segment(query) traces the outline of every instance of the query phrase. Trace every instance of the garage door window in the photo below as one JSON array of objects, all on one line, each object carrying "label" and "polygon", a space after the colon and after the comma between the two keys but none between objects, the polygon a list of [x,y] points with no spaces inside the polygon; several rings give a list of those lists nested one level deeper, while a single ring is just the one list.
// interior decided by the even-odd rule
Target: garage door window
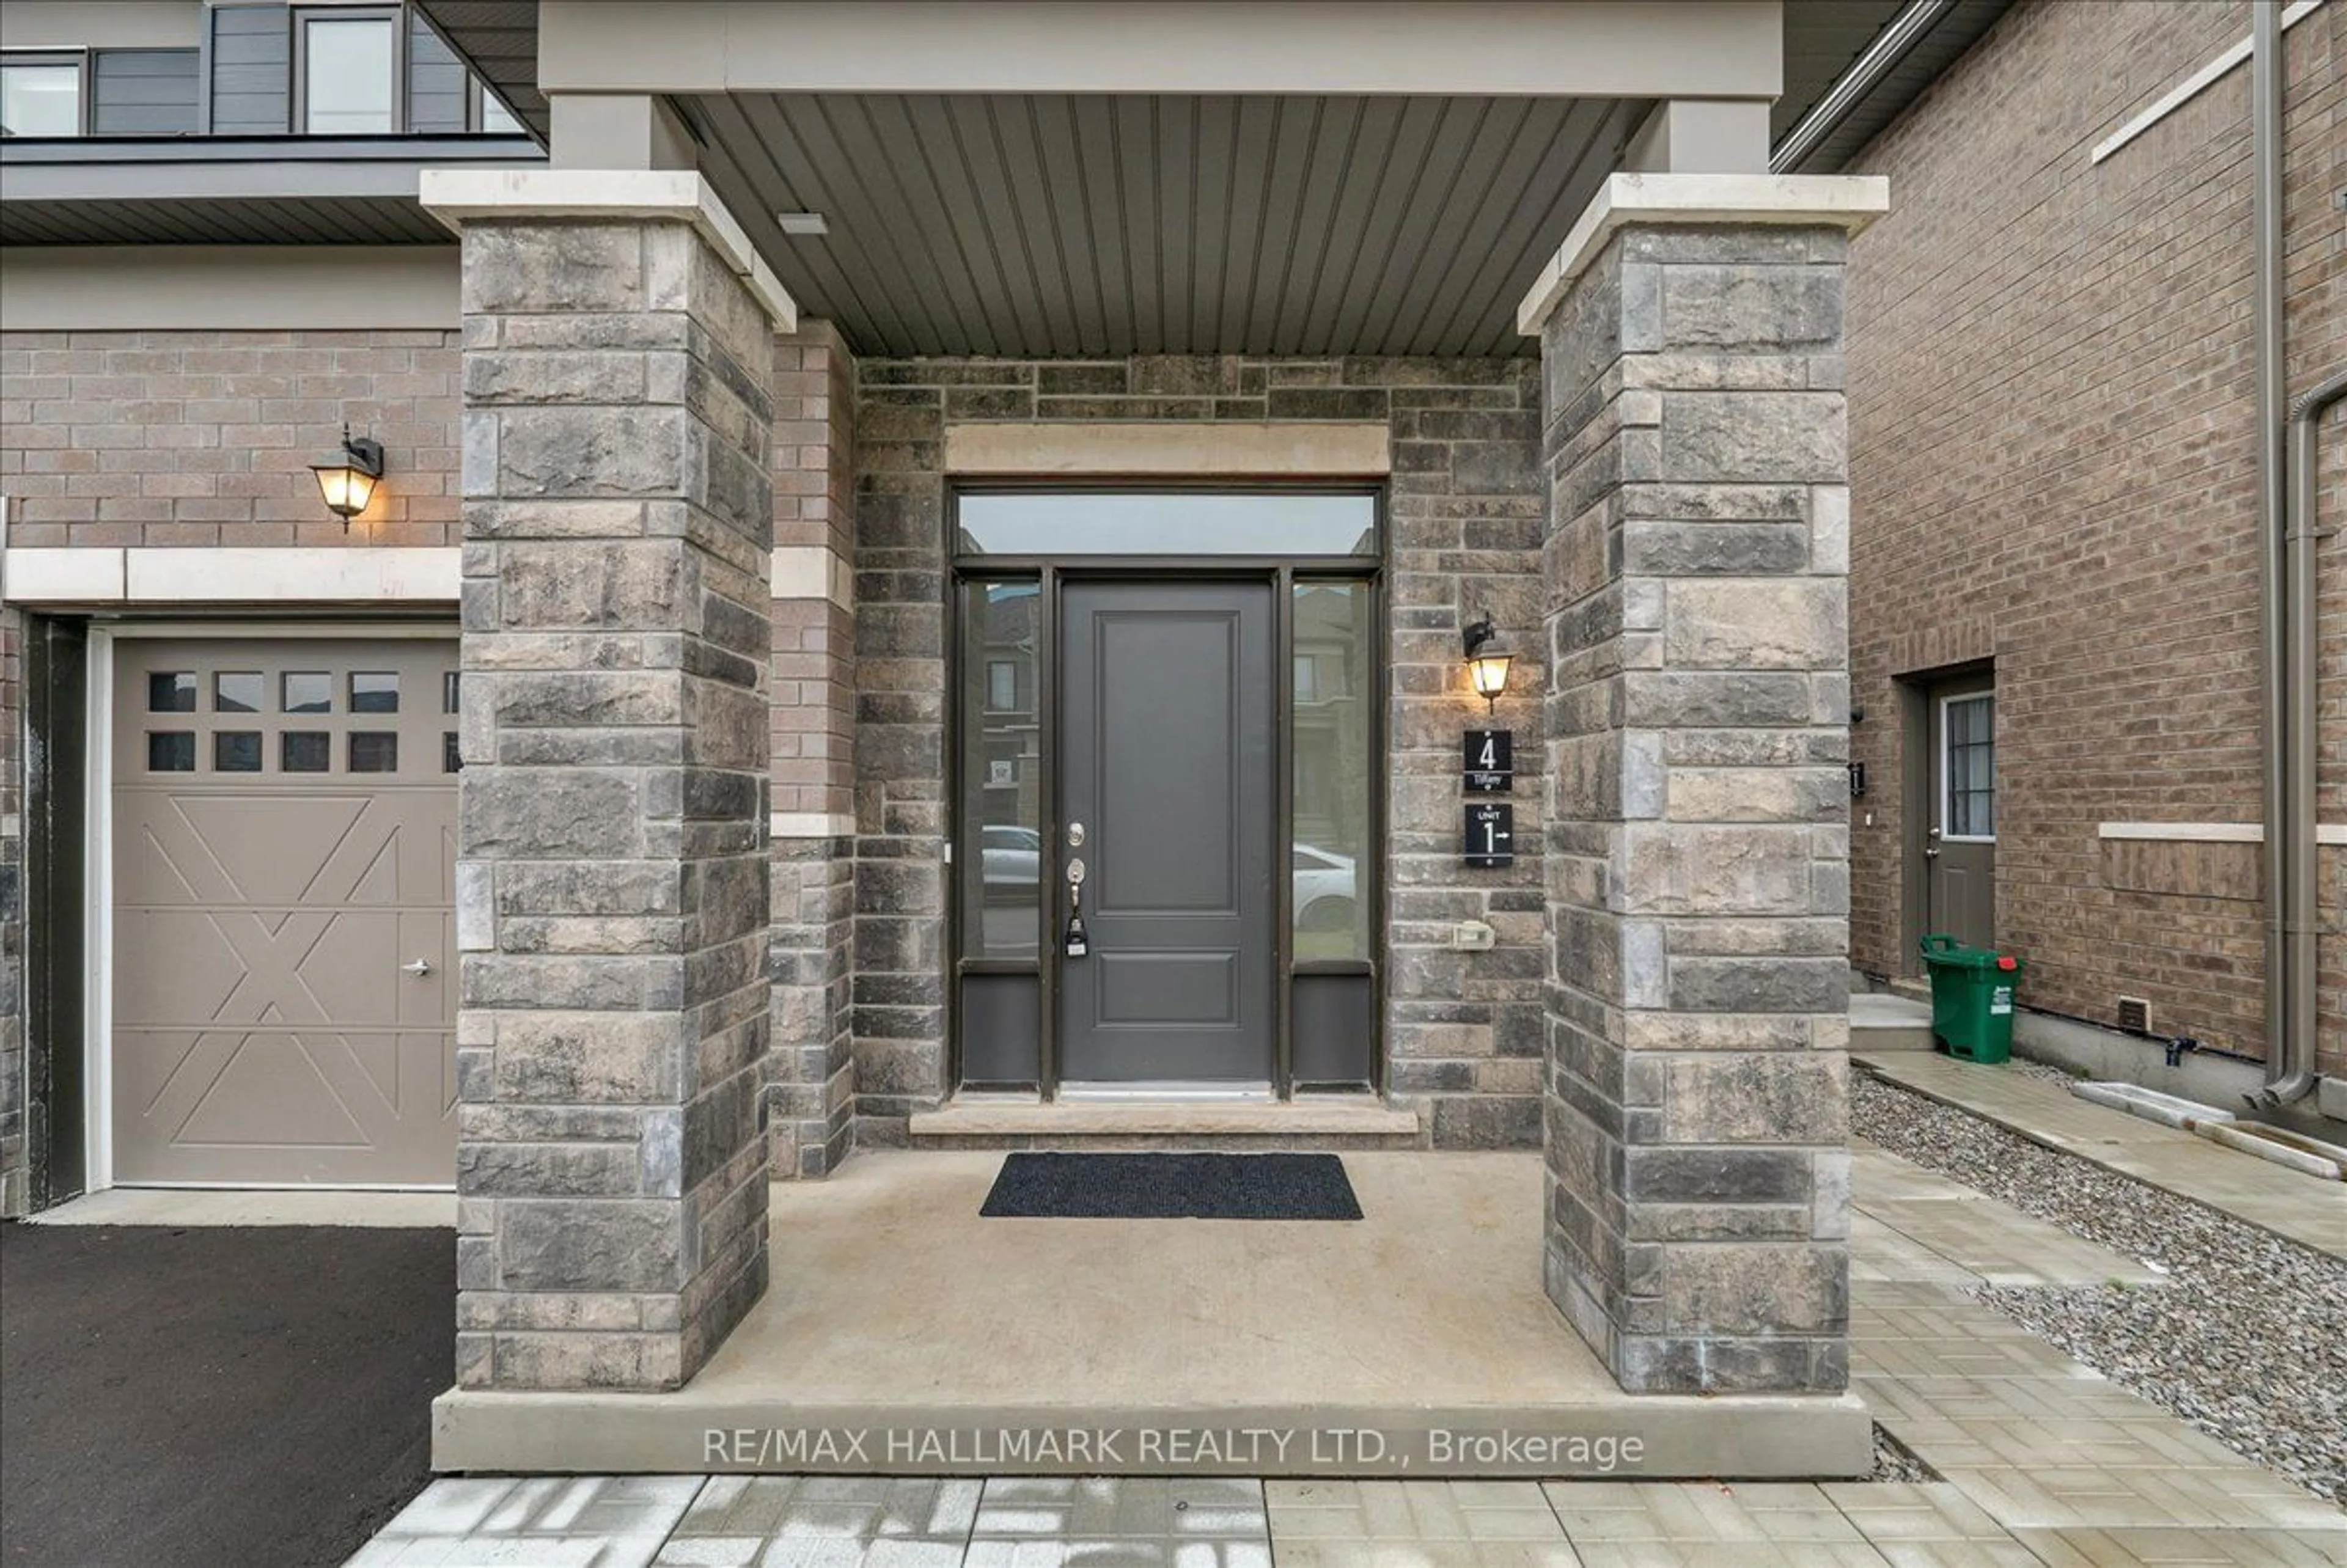
[{"label": "garage door window", "polygon": [[[447,776],[459,770],[458,735],[448,723],[457,712],[460,681],[455,671],[216,668],[200,660],[192,669],[151,670],[136,674],[128,691],[144,698],[129,757],[143,755],[148,774]],[[411,676],[425,702],[402,704],[403,687]],[[237,664],[251,660],[251,653],[223,649]],[[437,685],[440,711],[434,712],[428,698]]]},{"label": "garage door window", "polygon": [[196,709],[197,681],[194,673],[186,671],[150,672],[148,682],[148,711],[151,712],[193,712]]},{"label": "garage door window", "polygon": [[258,773],[261,771],[262,738],[259,732],[222,732],[214,733],[214,769],[222,773]]},{"label": "garage door window", "polygon": [[282,678],[282,711],[288,713],[325,713],[331,712],[333,685],[331,674],[322,671],[286,672]]}]

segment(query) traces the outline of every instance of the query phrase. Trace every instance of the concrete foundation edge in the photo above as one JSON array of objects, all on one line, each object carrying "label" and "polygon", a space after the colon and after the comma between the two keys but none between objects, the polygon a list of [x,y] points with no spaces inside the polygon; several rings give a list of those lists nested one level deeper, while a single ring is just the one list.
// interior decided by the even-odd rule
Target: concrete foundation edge
[{"label": "concrete foundation edge", "polygon": [[1447,1409],[1352,1407],[1157,1408],[807,1406],[622,1393],[506,1393],[450,1389],[434,1401],[432,1467],[442,1473],[718,1473],[951,1475],[1198,1475],[1450,1479],[1855,1479],[1872,1472],[1871,1417],[1857,1395],[1712,1399],[1624,1395],[1614,1401],[1561,1407],[1478,1407]]}]

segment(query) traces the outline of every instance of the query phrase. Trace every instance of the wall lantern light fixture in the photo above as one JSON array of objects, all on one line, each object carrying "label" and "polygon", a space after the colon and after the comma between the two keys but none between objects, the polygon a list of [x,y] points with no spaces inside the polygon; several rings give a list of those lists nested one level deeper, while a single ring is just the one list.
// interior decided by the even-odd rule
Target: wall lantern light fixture
[{"label": "wall lantern light fixture", "polygon": [[1472,689],[1486,700],[1488,708],[1495,711],[1497,699],[1505,690],[1513,655],[1498,645],[1498,634],[1490,618],[1486,617],[1469,624],[1464,630],[1464,651]]},{"label": "wall lantern light fixture", "polygon": [[382,444],[368,438],[352,438],[346,423],[343,430],[342,451],[330,459],[311,465],[327,507],[343,519],[346,532],[351,519],[364,511],[384,470],[384,455]]}]

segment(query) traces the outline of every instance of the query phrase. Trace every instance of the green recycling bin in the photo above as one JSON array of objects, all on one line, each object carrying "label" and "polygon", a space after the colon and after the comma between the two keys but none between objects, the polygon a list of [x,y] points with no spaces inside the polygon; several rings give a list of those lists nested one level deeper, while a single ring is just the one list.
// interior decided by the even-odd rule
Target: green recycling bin
[{"label": "green recycling bin", "polygon": [[1956,1057],[1982,1063],[2004,1063],[2011,1055],[2014,989],[2023,965],[2014,956],[1966,946],[1949,935],[1925,935],[1918,947],[1931,980],[1932,1001],[1932,1032]]}]

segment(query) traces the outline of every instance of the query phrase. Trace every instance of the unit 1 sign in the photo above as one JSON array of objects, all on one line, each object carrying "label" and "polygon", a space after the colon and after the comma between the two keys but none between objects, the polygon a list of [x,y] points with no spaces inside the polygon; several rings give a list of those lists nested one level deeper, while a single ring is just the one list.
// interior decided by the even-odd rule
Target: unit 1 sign
[{"label": "unit 1 sign", "polygon": [[1512,731],[1501,730],[1468,730],[1463,733],[1464,787],[1471,793],[1511,793],[1512,779]]},{"label": "unit 1 sign", "polygon": [[1514,859],[1512,803],[1470,803],[1465,808],[1462,856],[1465,866],[1475,869],[1510,866]]}]

